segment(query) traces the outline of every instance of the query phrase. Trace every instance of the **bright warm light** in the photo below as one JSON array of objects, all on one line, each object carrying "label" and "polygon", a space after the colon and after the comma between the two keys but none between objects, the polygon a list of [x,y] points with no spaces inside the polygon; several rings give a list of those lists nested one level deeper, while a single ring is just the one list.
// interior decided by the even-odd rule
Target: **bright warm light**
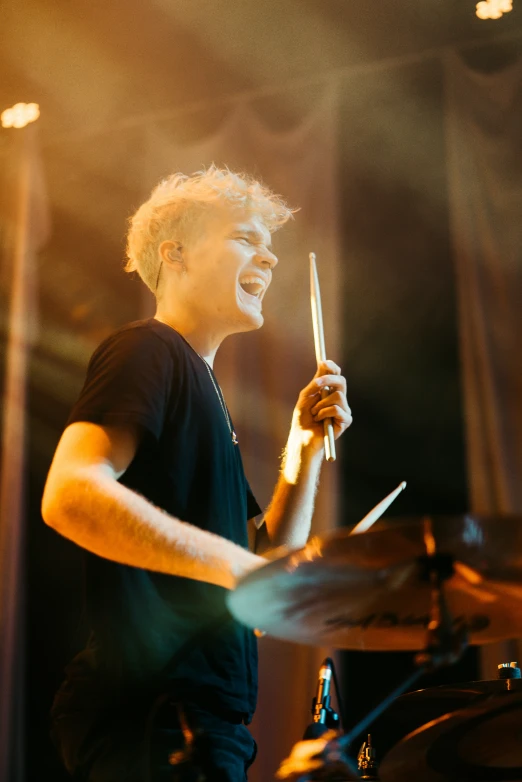
[{"label": "bright warm light", "polygon": [[513,10],[513,5],[512,0],[483,0],[476,4],[476,15],[481,19],[499,19],[503,14]]},{"label": "bright warm light", "polygon": [[4,110],[0,117],[3,128],[20,128],[24,127],[28,124],[35,121],[40,115],[39,105],[35,103],[26,104],[24,103],[17,103],[12,107]]}]

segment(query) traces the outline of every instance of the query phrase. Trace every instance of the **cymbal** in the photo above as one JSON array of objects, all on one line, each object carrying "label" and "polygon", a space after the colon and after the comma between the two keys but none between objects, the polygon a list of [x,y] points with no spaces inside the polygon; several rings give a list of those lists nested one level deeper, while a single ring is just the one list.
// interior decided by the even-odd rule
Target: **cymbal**
[{"label": "cymbal", "polygon": [[402,782],[406,779],[419,780],[423,782],[472,782],[522,780],[522,747],[520,726],[522,722],[522,693],[489,698],[457,711],[453,714],[447,713],[413,731],[386,754],[379,768],[379,776],[382,782]]},{"label": "cymbal", "polygon": [[[367,650],[418,650],[424,647],[430,610],[430,587],[419,558],[426,556],[424,518],[381,523],[364,534],[351,536],[347,529],[312,538],[305,548],[287,554],[248,574],[228,596],[228,606],[234,617],[249,627],[258,628],[278,638],[311,645]],[[464,516],[431,517],[432,544],[438,554],[450,554],[454,559],[454,574],[444,583],[447,601],[454,620],[464,619],[468,627],[470,642],[477,645],[522,635],[522,517],[486,517],[468,514]]]}]

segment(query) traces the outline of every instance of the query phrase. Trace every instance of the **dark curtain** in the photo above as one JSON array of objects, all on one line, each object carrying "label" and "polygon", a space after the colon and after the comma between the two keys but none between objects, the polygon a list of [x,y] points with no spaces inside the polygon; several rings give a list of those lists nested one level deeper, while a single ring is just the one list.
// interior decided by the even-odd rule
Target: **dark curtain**
[{"label": "dark curtain", "polygon": [[[342,328],[344,341],[343,360],[355,420],[342,453],[342,523],[354,524],[374,503],[405,479],[409,485],[385,515],[393,517],[464,512],[467,502],[453,261],[449,237],[444,125],[442,68],[438,59],[395,69],[378,70],[345,82],[340,129],[342,164],[341,221],[344,275]],[[411,653],[347,652],[343,656],[344,694],[350,723],[355,722],[411,671],[414,657]],[[470,649],[458,665],[423,679],[417,687],[476,678],[476,652]],[[373,727],[379,756],[394,741],[393,726],[383,720]]]},{"label": "dark curtain", "polygon": [[[446,59],[448,166],[452,235],[458,289],[460,334],[470,506],[476,512],[502,515],[522,513],[522,375],[520,369],[522,346],[521,314],[522,300],[522,222],[520,218],[522,191],[522,61],[519,44],[508,47],[492,47],[485,51],[482,61],[454,54]],[[485,679],[494,676],[498,663],[519,659],[521,648],[520,640],[483,648],[482,668]],[[499,542],[503,539],[499,521]]]}]

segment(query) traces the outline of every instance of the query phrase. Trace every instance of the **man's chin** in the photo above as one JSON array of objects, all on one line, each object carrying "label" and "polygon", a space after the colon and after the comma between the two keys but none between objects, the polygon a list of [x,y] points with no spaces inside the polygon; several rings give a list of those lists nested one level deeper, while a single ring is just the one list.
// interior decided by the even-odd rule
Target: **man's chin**
[{"label": "man's chin", "polygon": [[237,333],[246,332],[259,329],[264,325],[264,318],[262,313],[243,313],[241,318],[235,324]]},{"label": "man's chin", "polygon": [[247,321],[246,319],[244,331],[256,330],[262,327],[264,323],[264,316],[260,313],[255,316],[250,316]]}]

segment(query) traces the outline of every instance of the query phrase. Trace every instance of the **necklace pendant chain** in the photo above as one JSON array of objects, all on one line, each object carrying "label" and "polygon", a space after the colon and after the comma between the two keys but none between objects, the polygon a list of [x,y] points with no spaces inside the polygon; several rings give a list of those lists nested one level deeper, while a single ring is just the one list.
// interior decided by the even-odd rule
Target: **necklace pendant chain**
[{"label": "necklace pendant chain", "polygon": [[224,397],[221,390],[214,379],[211,369],[207,361],[199,353],[197,354],[204,363],[206,367],[217,396],[230,432],[232,442],[235,447],[239,443],[236,433],[233,428],[228,410],[224,401]]}]

